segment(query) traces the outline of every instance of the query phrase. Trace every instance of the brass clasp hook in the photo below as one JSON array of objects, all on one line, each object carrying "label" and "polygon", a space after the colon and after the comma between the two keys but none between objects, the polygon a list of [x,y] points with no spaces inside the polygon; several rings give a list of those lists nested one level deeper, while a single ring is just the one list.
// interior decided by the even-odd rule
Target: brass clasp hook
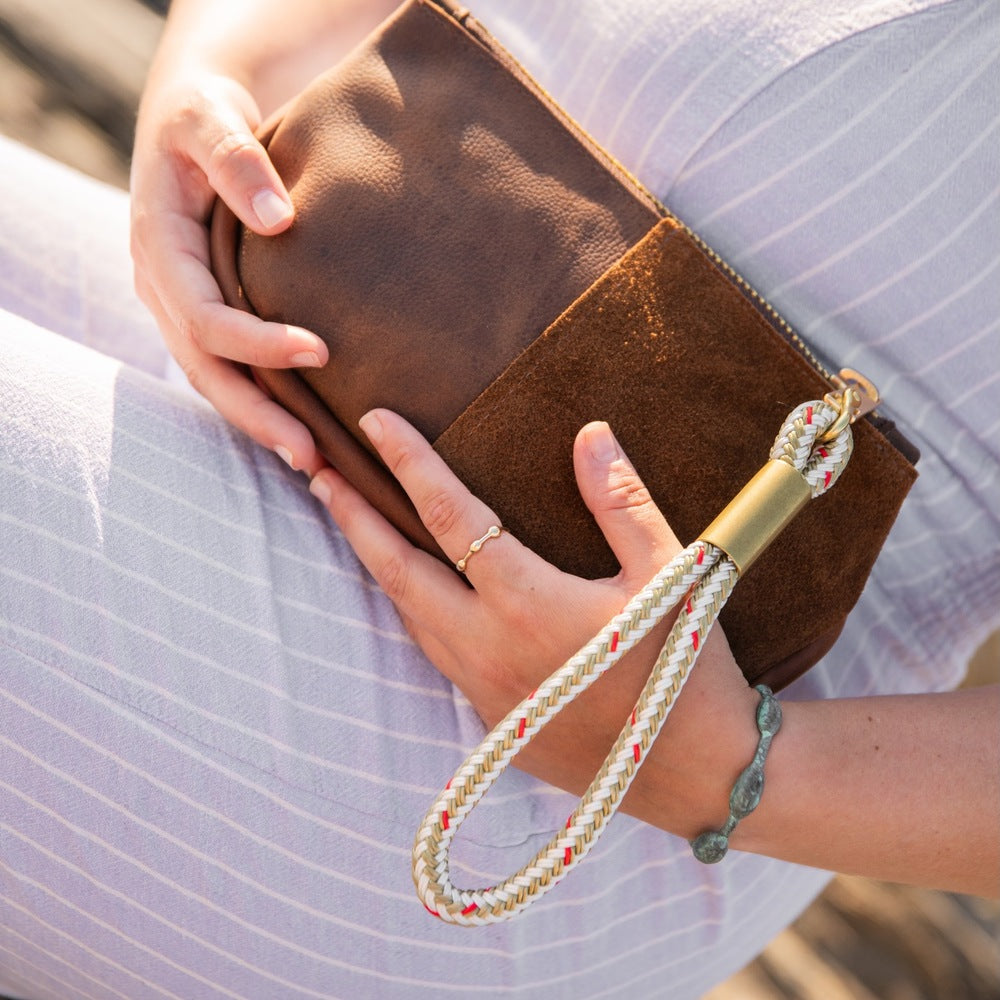
[{"label": "brass clasp hook", "polygon": [[820,443],[830,441],[860,417],[870,412],[878,405],[880,398],[878,390],[869,378],[852,369],[842,369],[838,375],[831,379],[837,391],[826,394],[823,400],[830,405],[838,408],[840,414],[819,439]]}]

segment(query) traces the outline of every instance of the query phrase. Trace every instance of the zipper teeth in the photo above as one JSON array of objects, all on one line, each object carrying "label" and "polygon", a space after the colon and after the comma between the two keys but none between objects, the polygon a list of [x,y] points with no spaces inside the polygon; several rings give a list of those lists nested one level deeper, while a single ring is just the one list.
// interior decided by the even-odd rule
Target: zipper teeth
[{"label": "zipper teeth", "polygon": [[823,377],[832,382],[832,375],[820,361],[812,350],[776,308],[697,234],[682,221],[672,216],[682,228],[713,261],[720,268],[753,300],[765,311],[772,321],[792,344],[796,347],[805,358]]},{"label": "zipper teeth", "polygon": [[486,48],[521,80],[601,163],[633,189],[633,194],[650,204],[660,215],[676,223],[698,246],[766,315],[784,338],[790,342],[819,374],[832,384],[832,375],[819,360],[811,349],[777,309],[682,220],[675,215],[627,169],[562,108],[507,49],[466,8],[453,5],[446,0],[435,0],[464,30]]}]

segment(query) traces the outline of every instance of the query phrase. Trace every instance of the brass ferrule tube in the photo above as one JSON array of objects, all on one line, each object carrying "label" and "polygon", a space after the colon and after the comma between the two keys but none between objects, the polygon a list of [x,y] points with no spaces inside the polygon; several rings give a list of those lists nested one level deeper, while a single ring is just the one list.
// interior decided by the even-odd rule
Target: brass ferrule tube
[{"label": "brass ferrule tube", "polygon": [[699,537],[724,551],[734,563],[741,575],[806,504],[812,496],[811,487],[799,471],[784,461],[772,460],[764,465]]}]

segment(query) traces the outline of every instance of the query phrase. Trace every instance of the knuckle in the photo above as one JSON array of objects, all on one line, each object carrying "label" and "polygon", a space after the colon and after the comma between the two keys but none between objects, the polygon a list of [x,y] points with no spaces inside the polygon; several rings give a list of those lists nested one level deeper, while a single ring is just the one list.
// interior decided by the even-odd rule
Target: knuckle
[{"label": "knuckle", "polygon": [[193,89],[185,86],[170,88],[164,96],[163,133],[164,144],[167,148],[184,149],[208,128],[212,128],[221,120],[220,95],[210,82]]},{"label": "knuckle", "polygon": [[212,303],[200,302],[182,313],[178,318],[177,324],[184,339],[205,353],[218,354],[212,347],[215,324],[215,315]]},{"label": "knuckle", "polygon": [[605,496],[605,506],[610,510],[632,510],[641,509],[653,506],[653,500],[647,488],[634,471],[620,471],[610,479]]},{"label": "knuckle", "polygon": [[174,323],[182,341],[201,348],[204,336],[204,332],[197,316],[184,312],[174,317]]},{"label": "knuckle", "polygon": [[178,364],[191,387],[201,395],[205,396],[205,387],[203,373],[197,364],[193,359],[186,358],[182,359],[178,359]]},{"label": "knuckle", "polygon": [[258,163],[258,149],[256,141],[248,133],[228,132],[220,137],[213,145],[207,161],[207,176],[212,187],[216,188],[221,184],[233,181],[244,175]]},{"label": "knuckle", "polygon": [[392,553],[384,558],[373,574],[384,592],[395,605],[405,604],[410,590],[411,575],[407,561],[397,553]]},{"label": "knuckle", "polygon": [[441,490],[430,494],[426,499],[423,506],[423,520],[429,531],[437,538],[448,534],[457,527],[461,518],[462,511],[454,496],[450,492]]},{"label": "knuckle", "polygon": [[182,95],[178,95],[169,110],[165,123],[168,131],[179,132],[189,130],[196,127],[211,114],[211,102],[205,92],[201,89],[193,91],[185,91]]},{"label": "knuckle", "polygon": [[392,473],[397,479],[407,474],[408,470],[416,461],[416,456],[413,447],[400,443],[387,453],[384,457]]}]

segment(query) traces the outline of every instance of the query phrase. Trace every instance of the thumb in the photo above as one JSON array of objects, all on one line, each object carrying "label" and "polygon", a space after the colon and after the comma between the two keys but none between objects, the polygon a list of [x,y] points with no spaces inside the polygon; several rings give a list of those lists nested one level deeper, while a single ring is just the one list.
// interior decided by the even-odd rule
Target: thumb
[{"label": "thumb", "polygon": [[592,422],[583,427],[577,436],[574,449],[574,463],[579,490],[620,564],[625,575],[645,580],[671,559],[682,547],[606,422]]}]

